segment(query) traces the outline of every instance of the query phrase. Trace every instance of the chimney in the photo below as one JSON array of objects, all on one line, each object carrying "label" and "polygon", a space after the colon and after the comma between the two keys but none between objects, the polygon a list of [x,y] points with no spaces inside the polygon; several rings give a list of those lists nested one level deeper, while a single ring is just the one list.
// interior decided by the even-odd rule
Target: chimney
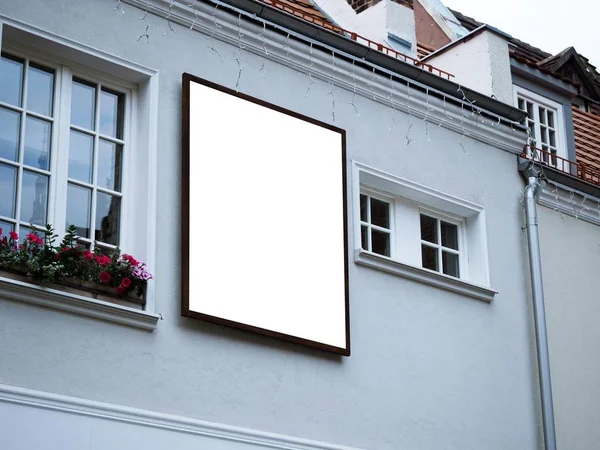
[{"label": "chimney", "polygon": [[[352,7],[357,14],[380,2],[382,0],[347,0],[348,4]],[[413,0],[390,0],[401,5],[413,9]]]}]

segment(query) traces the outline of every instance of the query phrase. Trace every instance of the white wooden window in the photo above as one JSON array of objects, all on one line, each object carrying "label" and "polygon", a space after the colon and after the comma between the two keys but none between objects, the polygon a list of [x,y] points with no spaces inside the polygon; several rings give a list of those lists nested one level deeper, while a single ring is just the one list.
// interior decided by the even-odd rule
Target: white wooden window
[{"label": "white wooden window", "polygon": [[422,267],[431,270],[455,277],[460,278],[461,255],[462,243],[461,245],[462,225],[461,221],[451,219],[447,217],[442,217],[432,211],[420,212],[421,249],[422,261]]},{"label": "white wooden window", "polygon": [[367,191],[363,191],[360,196],[361,243],[363,249],[386,256],[391,256],[392,225],[391,224],[391,205],[390,201],[372,192]]},{"label": "white wooden window", "polygon": [[0,60],[0,187],[3,193],[0,197],[0,227],[7,231],[17,231],[22,238],[34,228],[41,228],[47,223],[52,223],[60,235],[69,224],[74,224],[82,242],[89,247],[97,245],[106,250],[122,245],[121,239],[123,223],[121,213],[125,193],[124,162],[128,149],[130,102],[135,90],[114,82],[106,83],[87,71],[81,73],[67,66],[38,61],[17,54],[4,52]]},{"label": "white wooden window", "polygon": [[567,159],[567,150],[564,135],[564,121],[561,105],[546,98],[517,86],[514,88],[516,106],[520,109],[527,112],[527,116],[521,123],[529,128],[532,141],[532,145],[536,148],[537,152],[536,157],[540,160],[549,165],[558,166],[563,164],[557,157]]},{"label": "white wooden window", "polygon": [[[490,282],[488,265],[485,214],[483,207],[354,161],[353,166],[353,194],[355,260],[357,264],[366,266],[487,301],[491,301],[496,293],[489,286]],[[381,233],[374,247],[372,235],[374,231]]]}]

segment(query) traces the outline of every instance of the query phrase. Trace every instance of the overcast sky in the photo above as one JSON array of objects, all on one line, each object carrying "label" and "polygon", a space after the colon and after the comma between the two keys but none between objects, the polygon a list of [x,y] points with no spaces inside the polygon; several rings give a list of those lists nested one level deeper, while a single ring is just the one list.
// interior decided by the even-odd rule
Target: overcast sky
[{"label": "overcast sky", "polygon": [[514,37],[550,53],[555,54],[570,46],[572,46],[600,70],[600,0],[441,0],[445,5],[479,21],[496,27]]}]

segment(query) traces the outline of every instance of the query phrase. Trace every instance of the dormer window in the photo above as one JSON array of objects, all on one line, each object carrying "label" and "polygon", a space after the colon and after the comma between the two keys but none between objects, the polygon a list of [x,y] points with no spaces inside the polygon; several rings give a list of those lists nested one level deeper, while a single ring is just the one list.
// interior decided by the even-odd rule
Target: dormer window
[{"label": "dormer window", "polygon": [[527,112],[527,116],[521,123],[529,128],[532,145],[536,150],[536,158],[545,163],[556,167],[563,168],[563,160],[568,159],[566,145],[564,139],[564,121],[562,113],[562,105],[532,92],[526,90],[516,85],[514,88],[516,106],[520,109]]}]

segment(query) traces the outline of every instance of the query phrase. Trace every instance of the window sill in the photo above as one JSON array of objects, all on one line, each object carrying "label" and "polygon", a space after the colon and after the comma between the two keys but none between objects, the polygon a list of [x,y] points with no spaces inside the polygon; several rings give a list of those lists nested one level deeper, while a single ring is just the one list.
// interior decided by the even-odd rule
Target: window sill
[{"label": "window sill", "polygon": [[409,265],[387,257],[359,249],[355,250],[355,263],[364,266],[372,268],[443,289],[473,298],[487,302],[491,302],[497,293],[496,290],[478,285],[419,267]]},{"label": "window sill", "polygon": [[32,284],[0,276],[0,298],[42,306],[81,315],[100,319],[133,327],[151,331],[155,329],[160,316],[149,312],[90,298],[84,296]]}]

